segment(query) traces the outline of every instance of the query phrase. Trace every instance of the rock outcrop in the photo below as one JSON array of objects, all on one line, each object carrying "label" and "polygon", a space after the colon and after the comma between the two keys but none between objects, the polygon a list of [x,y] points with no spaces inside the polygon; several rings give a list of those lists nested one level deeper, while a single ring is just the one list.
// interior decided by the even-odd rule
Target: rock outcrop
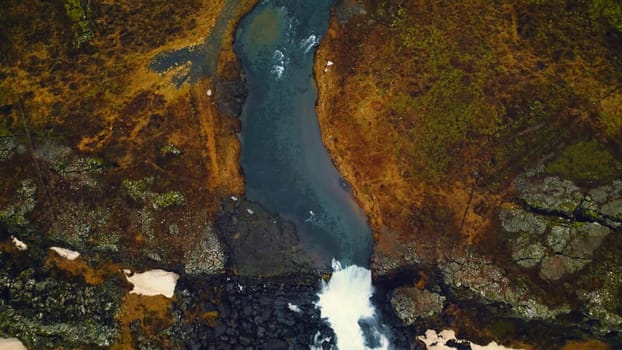
[{"label": "rock outcrop", "polygon": [[409,325],[413,324],[418,319],[424,319],[440,315],[443,308],[445,297],[433,292],[416,288],[405,288],[401,287],[394,290],[391,297],[391,304],[396,315],[404,324]]},{"label": "rock outcrop", "polygon": [[258,205],[248,201],[243,198],[231,197],[224,202],[216,227],[227,247],[230,253],[230,262],[233,269],[243,276],[262,276],[267,277],[279,275],[292,274],[311,271],[314,267],[311,257],[306,254],[299,245],[299,241],[294,224],[276,215],[270,213]]}]

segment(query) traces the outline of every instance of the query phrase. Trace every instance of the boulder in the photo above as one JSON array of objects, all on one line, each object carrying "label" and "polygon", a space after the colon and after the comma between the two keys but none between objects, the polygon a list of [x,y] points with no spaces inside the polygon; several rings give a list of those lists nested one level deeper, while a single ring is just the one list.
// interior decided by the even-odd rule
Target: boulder
[{"label": "boulder", "polygon": [[569,312],[566,308],[552,309],[536,300],[530,293],[528,289],[509,276],[507,272],[487,259],[474,253],[470,252],[461,256],[454,255],[445,261],[440,261],[439,264],[445,284],[449,286],[453,294],[461,299],[474,299],[484,304],[502,303],[508,306],[512,317],[519,317],[527,320],[538,319],[546,320],[551,319],[560,314]]},{"label": "boulder", "polygon": [[409,325],[413,324],[418,319],[422,319],[432,317],[441,313],[445,297],[429,291],[416,288],[396,288],[391,298],[391,303],[393,310],[397,316],[404,324]]},{"label": "boulder", "polygon": [[531,208],[550,214],[561,215],[567,217],[571,217],[580,204],[583,199],[583,195],[578,187],[572,182],[568,180],[563,180],[557,177],[545,177],[544,179],[537,177],[530,177],[526,175],[517,178],[515,182],[515,186],[520,198]]},{"label": "boulder", "polygon": [[218,231],[229,250],[231,262],[241,276],[261,276],[265,277],[309,271],[313,269],[312,260],[300,247],[295,224],[268,212],[260,206],[244,199],[235,197],[226,201],[217,219],[216,227]]},{"label": "boulder", "polygon": [[538,215],[519,208],[502,208],[500,211],[499,216],[503,228],[508,232],[514,233],[523,232],[534,234],[540,234],[544,233],[547,227],[545,219]]},{"label": "boulder", "polygon": [[216,233],[209,224],[208,225],[199,244],[194,246],[188,251],[184,255],[185,264],[184,268],[186,273],[192,275],[205,273],[206,274],[215,274],[224,272],[226,257],[223,247]]}]

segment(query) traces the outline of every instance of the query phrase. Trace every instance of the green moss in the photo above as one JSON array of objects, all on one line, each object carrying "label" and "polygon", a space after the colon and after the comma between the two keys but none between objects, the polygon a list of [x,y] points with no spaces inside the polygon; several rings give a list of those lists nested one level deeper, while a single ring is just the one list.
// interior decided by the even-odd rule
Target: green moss
[{"label": "green moss", "polygon": [[124,190],[133,200],[147,204],[151,204],[154,209],[159,209],[177,205],[177,206],[185,204],[185,196],[179,191],[170,191],[163,193],[156,193],[150,190],[155,180],[155,177],[146,177],[140,180],[131,180],[127,179],[122,182]]},{"label": "green moss", "polygon": [[592,0],[592,2],[589,11],[590,17],[596,22],[604,21],[611,27],[619,31],[622,31],[622,6],[618,0]]},{"label": "green moss", "polygon": [[495,338],[501,339],[516,333],[516,325],[510,321],[506,320],[500,320],[494,322],[489,326]]},{"label": "green moss", "polygon": [[154,208],[156,209],[169,207],[175,205],[185,205],[185,198],[181,192],[177,191],[171,191],[161,194],[156,194],[153,198],[152,203]]},{"label": "green moss", "polygon": [[75,29],[74,38],[74,46],[80,47],[84,43],[89,41],[95,37],[94,28],[94,24],[92,18],[92,12],[89,0],[85,1],[81,0],[65,0],[64,4],[67,16],[69,17],[74,24]]},{"label": "green moss", "polygon": [[164,156],[177,156],[181,155],[181,150],[174,145],[172,144],[167,144],[160,149],[160,153]]},{"label": "green moss", "polygon": [[122,185],[125,192],[134,200],[140,202],[144,201],[148,197],[150,193],[149,189],[154,181],[154,177],[146,177],[139,180],[128,180],[130,179],[123,180]]},{"label": "green moss", "polygon": [[561,152],[561,154],[547,165],[546,170],[548,173],[562,177],[579,181],[596,182],[601,182],[613,180],[622,170],[622,163],[615,159],[609,151],[602,145],[595,140],[588,140],[579,142],[568,147]]}]

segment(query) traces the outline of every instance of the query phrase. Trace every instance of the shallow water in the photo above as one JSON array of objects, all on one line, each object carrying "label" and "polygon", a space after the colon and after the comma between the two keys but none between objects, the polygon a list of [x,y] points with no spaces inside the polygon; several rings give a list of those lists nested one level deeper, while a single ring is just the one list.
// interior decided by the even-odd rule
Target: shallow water
[{"label": "shallow water", "polygon": [[189,66],[187,70],[177,74],[172,78],[173,82],[178,87],[187,82],[191,83],[204,76],[215,76],[218,57],[221,48],[224,35],[228,24],[238,9],[240,2],[236,0],[225,0],[215,24],[209,36],[207,36],[204,42],[190,47],[185,47],[178,50],[166,51],[159,54],[154,58],[150,65],[151,69],[159,73],[165,73],[170,69],[185,65]]},{"label": "shallow water", "polygon": [[274,1],[261,2],[238,26],[234,48],[240,59],[247,79],[248,95],[242,115],[242,147],[241,164],[244,171],[248,198],[296,223],[303,247],[315,257],[318,264],[328,264],[334,257],[346,265],[368,266],[372,244],[371,232],[365,216],[344,186],[322,143],[315,108],[317,93],[312,74],[314,51],[327,28],[332,1],[324,0]]}]

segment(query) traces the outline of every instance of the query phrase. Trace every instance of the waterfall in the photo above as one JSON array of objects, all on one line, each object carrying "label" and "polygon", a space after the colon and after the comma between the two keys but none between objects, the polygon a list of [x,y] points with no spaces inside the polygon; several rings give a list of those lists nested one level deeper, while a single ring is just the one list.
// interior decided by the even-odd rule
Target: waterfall
[{"label": "waterfall", "polygon": [[[316,306],[321,310],[321,316],[326,319],[336,335],[336,342],[338,350],[388,349],[389,343],[387,338],[381,331],[377,322],[375,310],[370,299],[373,294],[373,289],[370,270],[354,265],[343,267],[339,261],[333,260],[332,265],[334,271],[329,281],[323,283]],[[316,339],[311,349],[322,349],[322,343],[326,339]]]}]

